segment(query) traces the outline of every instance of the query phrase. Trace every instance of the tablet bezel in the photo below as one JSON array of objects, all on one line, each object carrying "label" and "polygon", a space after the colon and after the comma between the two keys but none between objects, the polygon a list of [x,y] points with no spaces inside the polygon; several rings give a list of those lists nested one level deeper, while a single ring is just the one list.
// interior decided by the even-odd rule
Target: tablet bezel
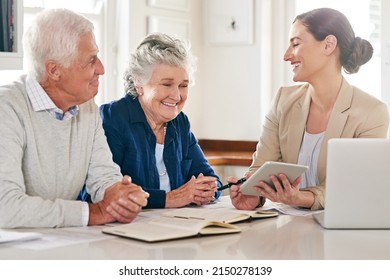
[{"label": "tablet bezel", "polygon": [[270,186],[275,187],[269,177],[272,175],[285,174],[291,183],[305,172],[308,168],[308,166],[301,165],[281,162],[267,161],[250,177],[240,186],[240,192],[244,194],[249,195],[261,196],[260,193],[255,190],[254,186],[258,186],[259,181],[264,181],[270,185]]}]

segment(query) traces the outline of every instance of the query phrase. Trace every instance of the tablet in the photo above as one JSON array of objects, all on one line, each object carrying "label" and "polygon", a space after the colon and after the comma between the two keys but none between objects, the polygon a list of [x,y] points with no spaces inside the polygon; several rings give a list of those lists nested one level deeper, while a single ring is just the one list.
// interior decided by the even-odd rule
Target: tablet
[{"label": "tablet", "polygon": [[308,166],[287,163],[279,162],[268,161],[263,164],[251,177],[242,184],[240,188],[240,192],[247,195],[253,195],[260,196],[260,193],[253,188],[258,185],[259,181],[264,181],[273,187],[273,184],[269,177],[272,175],[277,175],[282,173],[285,174],[291,183],[297,178],[303,174],[308,168]]}]

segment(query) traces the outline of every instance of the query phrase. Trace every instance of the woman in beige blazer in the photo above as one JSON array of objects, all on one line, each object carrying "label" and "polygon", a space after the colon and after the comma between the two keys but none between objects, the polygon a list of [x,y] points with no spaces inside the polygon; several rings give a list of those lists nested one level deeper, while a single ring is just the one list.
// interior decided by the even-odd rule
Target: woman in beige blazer
[{"label": "woman in beige blazer", "polygon": [[[231,199],[237,209],[252,209],[263,204],[266,198],[272,201],[315,210],[324,208],[326,169],[327,141],[332,138],[387,138],[389,122],[389,113],[386,105],[374,97],[351,85],[343,78],[342,69],[349,74],[358,72],[359,67],[371,59],[373,51],[371,43],[356,36],[348,20],[341,12],[327,8],[320,8],[297,16],[293,23],[290,33],[290,44],[284,56],[284,60],[291,63],[294,74],[293,80],[304,84],[288,87],[282,87],[275,96],[270,110],[266,117],[256,151],[253,156],[253,161],[247,175],[248,177],[266,161],[278,161],[308,165],[310,169],[292,183],[282,174],[270,177],[276,188],[276,191],[264,182],[260,182],[256,188],[262,197],[244,195],[238,192],[240,186],[232,186],[231,191]],[[229,182],[236,182],[236,178],[230,177]]]}]

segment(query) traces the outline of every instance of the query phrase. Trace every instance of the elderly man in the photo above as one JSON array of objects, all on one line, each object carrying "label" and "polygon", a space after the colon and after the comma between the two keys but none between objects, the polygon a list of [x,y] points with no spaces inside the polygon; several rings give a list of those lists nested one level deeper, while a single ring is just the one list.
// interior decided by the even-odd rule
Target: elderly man
[{"label": "elderly man", "polygon": [[[116,221],[130,223],[147,202],[148,194],[138,186],[131,183],[130,177],[121,175],[119,168],[113,161],[102,127],[97,107],[93,100],[98,91],[99,76],[104,74],[104,67],[98,57],[98,48],[95,41],[92,23],[84,17],[65,9],[44,10],[39,14],[24,36],[24,51],[30,63],[28,74],[11,84],[0,87],[0,109],[1,113],[0,132],[0,228],[35,227],[55,227],[97,225]],[[77,197],[84,184],[92,199],[92,203],[77,201]]]}]

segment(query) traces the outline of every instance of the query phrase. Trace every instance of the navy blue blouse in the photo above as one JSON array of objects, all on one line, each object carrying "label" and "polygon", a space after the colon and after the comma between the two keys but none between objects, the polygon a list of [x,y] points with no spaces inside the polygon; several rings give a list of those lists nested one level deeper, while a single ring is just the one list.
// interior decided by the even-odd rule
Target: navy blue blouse
[{"label": "navy blue blouse", "polygon": [[[140,186],[150,194],[148,202],[147,208],[165,208],[166,194],[164,190],[160,190],[159,174],[157,169],[155,156],[156,138],[146,119],[144,112],[138,100],[126,94],[123,98],[101,106],[100,111],[107,140],[113,155],[113,159],[120,167],[123,175],[129,175],[134,183]],[[170,182],[171,190],[177,189],[191,179],[193,175],[197,177],[201,172],[206,176],[212,176],[218,178],[218,186],[223,185],[206,159],[200,147],[196,138],[190,129],[190,124],[187,116],[182,111],[178,116],[167,124],[166,134],[164,144],[163,159],[166,167]],[[216,198],[221,194],[218,191]]]}]

